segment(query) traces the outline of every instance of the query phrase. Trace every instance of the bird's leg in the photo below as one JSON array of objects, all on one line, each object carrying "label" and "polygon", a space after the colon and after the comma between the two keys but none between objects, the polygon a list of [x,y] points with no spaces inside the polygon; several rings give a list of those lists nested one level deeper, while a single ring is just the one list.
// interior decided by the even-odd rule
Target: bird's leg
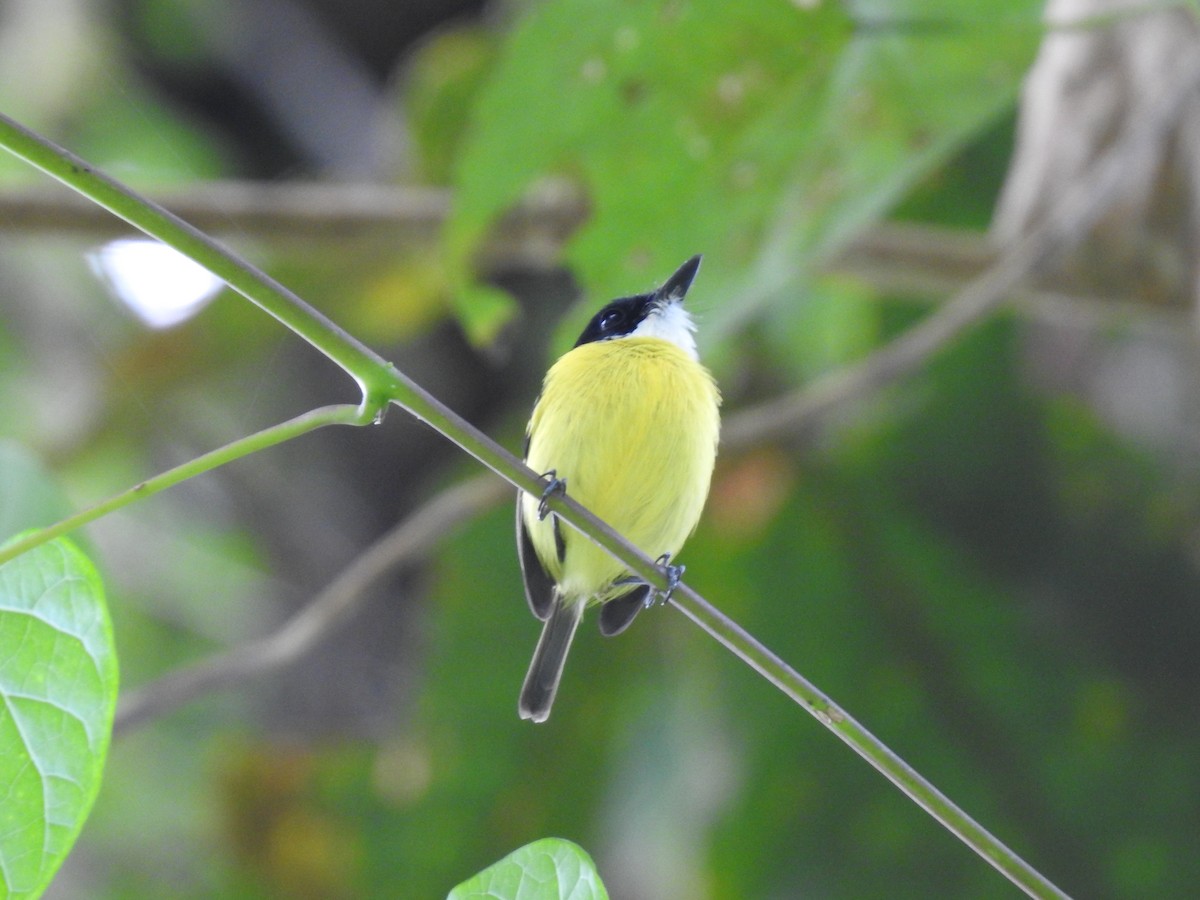
[{"label": "bird's leg", "polygon": [[686,567],[682,565],[670,565],[671,553],[665,553],[656,559],[656,565],[660,566],[667,580],[667,588],[663,591],[653,591],[648,594],[645,602],[646,608],[667,603],[674,591],[681,582]]},{"label": "bird's leg", "polygon": [[548,483],[541,495],[537,509],[538,520],[543,521],[549,513],[548,504],[549,499],[555,494],[566,495],[567,479],[558,479],[556,470],[552,469],[540,476],[544,479],[548,479]]},{"label": "bird's leg", "polygon": [[[645,609],[666,603],[680,583],[686,569],[685,565],[668,565],[671,558],[671,553],[664,553],[655,561],[662,571],[667,581],[667,586],[665,590],[652,590],[648,592],[644,603]],[[645,579],[634,575],[629,575],[613,582],[613,586],[648,584]]]}]

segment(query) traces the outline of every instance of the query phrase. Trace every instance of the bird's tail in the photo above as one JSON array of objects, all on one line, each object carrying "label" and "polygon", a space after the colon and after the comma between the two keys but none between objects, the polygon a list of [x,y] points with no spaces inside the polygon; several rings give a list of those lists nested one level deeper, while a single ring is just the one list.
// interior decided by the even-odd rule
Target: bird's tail
[{"label": "bird's tail", "polygon": [[583,602],[564,603],[562,599],[556,596],[550,615],[545,623],[534,653],[519,699],[519,713],[522,718],[541,723],[548,718],[562,674],[567,654],[585,607]]}]

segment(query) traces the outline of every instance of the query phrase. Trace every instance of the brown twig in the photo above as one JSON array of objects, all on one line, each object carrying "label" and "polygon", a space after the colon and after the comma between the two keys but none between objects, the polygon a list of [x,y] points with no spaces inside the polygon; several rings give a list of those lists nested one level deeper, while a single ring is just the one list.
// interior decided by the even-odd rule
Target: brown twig
[{"label": "brown twig", "polygon": [[[380,185],[308,182],[214,181],[179,189],[154,192],[155,200],[208,233],[229,232],[321,237],[360,230],[408,227],[433,231],[442,224],[449,206],[448,193],[442,189]],[[107,236],[130,231],[128,226],[80,194],[50,184],[25,187],[9,187],[0,193],[0,229],[7,231],[53,230],[57,233],[78,233],[91,236]]]},{"label": "brown twig", "polygon": [[913,372],[933,355],[1008,300],[1022,284],[1030,282],[1064,252],[1082,241],[1094,223],[1120,195],[1125,173],[1135,161],[1157,152],[1176,123],[1181,106],[1192,98],[1200,85],[1200,60],[1180,74],[1175,90],[1141,110],[1141,125],[1130,128],[1126,139],[1113,145],[1092,166],[1089,177],[1079,179],[1078,186],[1042,222],[1002,252],[988,268],[923,321],[857,364],[834,372],[793,393],[739,413],[725,424],[724,436],[731,444],[750,443],[767,435],[799,432],[836,408],[842,408]]},{"label": "brown twig", "polygon": [[464,482],[442,492],[372,544],[309,603],[274,632],[213,655],[200,662],[175,671],[147,685],[123,693],[115,716],[114,733],[120,735],[203,695],[293,664],[352,614],[375,581],[399,565],[421,560],[447,532],[513,493],[505,482],[487,473]]},{"label": "brown twig", "polygon": [[[380,237],[393,242],[399,232],[434,240],[449,211],[449,192],[439,188],[386,185],[217,181],[155,193],[156,200],[208,232],[228,232],[244,237],[322,241]],[[821,273],[847,275],[884,294],[935,297],[959,291],[998,259],[998,248],[984,233],[915,223],[879,223],[850,242],[839,254],[821,264]],[[584,216],[581,203],[569,189],[547,190],[514,209],[496,229],[480,261],[488,271],[558,269],[560,245]],[[98,240],[129,232],[126,225],[78,194],[55,185],[40,185],[0,188],[0,232],[74,234]],[[1066,317],[1086,328],[1104,330],[1115,322],[1153,329],[1155,334],[1169,333],[1191,322],[1186,313],[1093,296],[1043,291],[1024,286],[1015,307],[1034,320],[1060,322]]]},{"label": "brown twig", "polygon": [[[205,232],[284,238],[328,239],[356,233],[372,233],[390,237],[399,231],[436,238],[450,211],[450,191],[438,187],[366,183],[214,181],[153,193],[156,202]],[[52,185],[35,185],[0,189],[0,231],[72,233],[101,238],[130,232],[128,226],[83,196]],[[560,241],[583,218],[583,205],[575,192],[565,185],[550,184],[532,194],[506,217],[500,230],[500,247],[535,230],[542,240]],[[489,248],[493,258],[498,248]]]}]

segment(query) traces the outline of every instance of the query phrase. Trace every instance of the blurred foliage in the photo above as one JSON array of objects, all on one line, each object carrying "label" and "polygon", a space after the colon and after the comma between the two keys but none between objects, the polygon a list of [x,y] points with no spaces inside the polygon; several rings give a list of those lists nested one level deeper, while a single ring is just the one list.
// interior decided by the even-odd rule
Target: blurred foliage
[{"label": "blurred foliage", "polygon": [[[818,263],[882,214],[960,227],[984,227],[1011,149],[1011,100],[1038,39],[1030,3],[649,3],[558,2],[506,5],[479,19],[453,21],[398,58],[390,95],[409,118],[395,169],[454,188],[455,217],[442,243],[386,235],[316,243],[223,236],[514,449],[553,341],[576,331],[583,313],[563,280],[510,274],[503,293],[464,292],[479,245],[507,208],[547,176],[575,184],[589,213],[563,254],[588,302],[645,289],[697,250],[707,257],[694,291],[705,354],[718,371],[729,413],[860,357],[913,323],[936,298],[883,296],[845,277],[813,275]],[[553,834],[586,847],[613,897],[1013,897],[1014,890],[796,708],[670,611],[654,611],[612,642],[584,625],[552,721],[536,729],[516,719],[516,693],[538,631],[522,600],[508,508],[460,528],[421,570],[402,574],[322,651],[282,675],[198,702],[115,743],[95,812],[50,896],[107,898],[440,896],[515,848]],[[1090,382],[1068,392],[1038,367],[1039,353],[1085,374],[1110,352],[1147,348],[1131,327],[1075,340],[1022,318],[1000,317],[914,377],[843,417],[804,453],[785,440],[723,455],[705,521],[684,554],[689,582],[806,674],[990,829],[1076,897],[1189,897],[1199,879],[1200,720],[1193,702],[1200,634],[1200,485],[1192,453],[1137,431],[1116,430]],[[4,223],[0,288],[0,433],[35,450],[79,507],[222,442],[308,407],[353,396],[353,386],[248,305],[225,295],[180,328],[148,333],[104,294],[83,261],[90,242]],[[312,595],[387,526],[469,467],[450,467],[448,446],[394,414],[377,430],[314,436],[219,472],[100,523],[85,536],[106,576],[126,683],[135,685],[267,629]],[[136,186],[186,178],[308,174],[290,153],[260,157],[273,123],[225,100],[213,61],[161,0],[130,1],[113,23],[68,2],[55,23],[31,13],[0,20],[0,47],[87,47],[80,55],[21,54],[28,75],[0,79],[2,105]],[[0,445],[0,489],[26,485],[30,458]],[[505,325],[486,351],[467,345],[452,314],[477,338]],[[16,505],[0,509],[6,529],[34,523]],[[4,160],[4,179],[34,179]]]},{"label": "blurred foliage", "polygon": [[417,148],[418,176],[424,183],[447,184],[452,180],[454,164],[468,131],[469,119],[467,112],[471,109],[480,89],[486,85],[494,62],[499,38],[493,31],[474,25],[463,25],[434,35],[415,51],[405,71],[404,86],[404,107]]},{"label": "blurred foliage", "polygon": [[[591,297],[614,297],[653,280],[698,249],[711,254],[705,277],[711,290],[741,301],[710,312],[709,337],[772,309],[790,309],[812,264],[889,205],[918,177],[1010,105],[1038,34],[1028,24],[1038,4],[981,4],[971,17],[923,21],[942,12],[920,3],[901,4],[876,17],[837,4],[723,3],[716,0],[600,5],[568,0],[531,6],[504,47],[494,73],[482,89],[456,170],[457,201],[447,237],[464,325],[479,338],[492,336],[506,309],[492,290],[470,286],[463,274],[482,235],[537,177],[557,175],[580,180],[591,216],[569,243],[565,256]],[[577,334],[585,313],[578,313],[567,332]]]}]

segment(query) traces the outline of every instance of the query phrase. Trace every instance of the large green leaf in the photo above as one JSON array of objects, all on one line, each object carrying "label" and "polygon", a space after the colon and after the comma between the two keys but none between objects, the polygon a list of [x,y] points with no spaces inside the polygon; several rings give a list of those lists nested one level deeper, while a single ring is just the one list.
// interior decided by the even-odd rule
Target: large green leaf
[{"label": "large green leaf", "polygon": [[499,216],[541,175],[566,175],[581,184],[590,214],[567,248],[567,260],[597,300],[653,285],[693,252],[707,253],[703,296],[738,299],[705,318],[726,327],[772,304],[795,303],[796,285],[813,263],[895,202],[909,185],[1010,105],[1036,45],[1037,31],[1018,19],[1032,1],[978,0],[971,16],[930,23],[927,16],[943,12],[935,1],[903,3],[895,23],[846,5],[789,3],[772,0],[639,0],[618,4],[557,0],[533,5],[514,30],[479,101],[455,175],[456,201],[448,235],[453,274],[462,281],[460,311],[475,336],[484,338],[503,313],[493,294],[469,288],[469,263],[476,246]]},{"label": "large green leaf", "polygon": [[590,856],[576,844],[562,839],[548,838],[531,843],[515,851],[451,891],[447,900],[607,900],[608,894],[600,880]]},{"label": "large green leaf", "polygon": [[101,581],[90,560],[69,541],[59,538],[0,566],[0,898],[36,897],[45,889],[74,842],[96,796],[109,744],[117,691],[117,662]]}]

